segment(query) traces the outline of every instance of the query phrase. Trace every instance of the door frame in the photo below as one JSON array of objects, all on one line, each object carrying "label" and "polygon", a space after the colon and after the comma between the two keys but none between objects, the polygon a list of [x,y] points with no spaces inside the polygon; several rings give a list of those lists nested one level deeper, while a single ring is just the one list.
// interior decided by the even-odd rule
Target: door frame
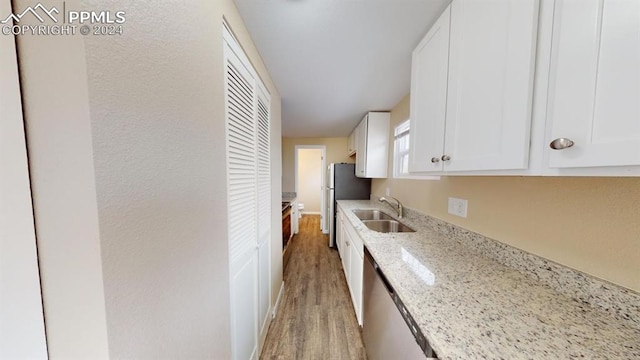
[{"label": "door frame", "polygon": [[327,168],[326,159],[326,145],[295,145],[294,154],[294,175],[295,183],[294,190],[297,196],[298,190],[298,154],[299,150],[310,149],[321,149],[321,205],[320,213],[321,219],[320,223],[321,229],[323,233],[328,233],[328,229],[326,215],[326,172]]}]

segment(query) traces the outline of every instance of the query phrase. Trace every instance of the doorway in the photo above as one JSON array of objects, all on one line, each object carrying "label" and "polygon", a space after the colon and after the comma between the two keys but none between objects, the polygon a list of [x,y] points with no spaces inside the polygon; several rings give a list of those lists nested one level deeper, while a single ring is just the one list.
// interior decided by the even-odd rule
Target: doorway
[{"label": "doorway", "polygon": [[322,145],[297,145],[295,148],[295,189],[298,203],[301,208],[301,215],[309,214],[320,215],[320,229],[325,233],[327,228],[325,218],[325,192],[326,146]]}]

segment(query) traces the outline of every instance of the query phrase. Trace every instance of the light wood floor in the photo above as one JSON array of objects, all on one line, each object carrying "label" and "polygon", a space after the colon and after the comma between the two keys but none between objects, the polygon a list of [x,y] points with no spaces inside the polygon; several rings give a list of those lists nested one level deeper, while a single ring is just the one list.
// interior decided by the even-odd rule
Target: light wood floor
[{"label": "light wood floor", "polygon": [[366,359],[359,326],[358,326],[342,267],[337,251],[329,248],[327,235],[323,235],[320,230],[319,215],[306,215],[301,219],[299,232],[292,241],[291,257],[284,274],[285,289],[276,317],[271,323],[260,358],[262,360],[307,359],[346,359]]}]

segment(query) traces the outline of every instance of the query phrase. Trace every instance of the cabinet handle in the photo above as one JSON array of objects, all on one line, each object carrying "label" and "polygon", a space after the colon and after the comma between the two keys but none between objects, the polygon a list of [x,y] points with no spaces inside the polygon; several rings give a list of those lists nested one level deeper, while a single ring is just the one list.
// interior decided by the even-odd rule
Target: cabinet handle
[{"label": "cabinet handle", "polygon": [[437,157],[432,157],[431,160],[432,163],[437,163],[441,160]]},{"label": "cabinet handle", "polygon": [[566,149],[572,147],[575,143],[571,140],[567,138],[558,138],[554,140],[549,144],[549,145],[551,149],[556,150],[561,150]]},{"label": "cabinet handle", "polygon": [[451,160],[451,157],[447,155],[444,155],[441,157],[442,161],[447,161]]}]

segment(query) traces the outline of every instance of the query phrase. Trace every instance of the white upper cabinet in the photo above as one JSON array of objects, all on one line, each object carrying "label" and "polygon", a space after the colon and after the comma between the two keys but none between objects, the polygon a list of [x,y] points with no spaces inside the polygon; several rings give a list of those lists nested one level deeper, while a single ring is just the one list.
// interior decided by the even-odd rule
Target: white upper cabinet
[{"label": "white upper cabinet", "polygon": [[410,162],[410,172],[443,171],[447,172],[513,169],[526,169],[528,165],[538,13],[539,4],[537,0],[505,0],[499,1],[469,0],[454,0],[413,53],[411,117],[412,123]]},{"label": "white upper cabinet", "polygon": [[533,81],[537,28],[538,0],[505,0],[499,1],[455,0],[451,5],[450,52],[447,100],[447,115],[444,158],[446,171],[513,169],[523,169],[528,167]]},{"label": "white upper cabinet", "polygon": [[357,139],[357,132],[355,128],[354,130],[350,135],[348,139],[348,146],[347,153],[350,157],[356,154]]},{"label": "white upper cabinet", "polygon": [[[547,125],[549,129],[546,144],[549,154],[549,168],[565,168],[640,165],[640,0],[557,0],[555,10]],[[556,150],[551,150],[551,141],[561,138],[568,139],[574,143],[555,144]]]},{"label": "white upper cabinet", "polygon": [[412,71],[410,111],[411,117],[409,172],[442,171],[441,157],[444,151],[444,140],[446,105],[447,79],[448,69],[449,47],[450,6],[445,11],[413,52],[412,57]]},{"label": "white upper cabinet", "polygon": [[356,129],[357,148],[356,155],[356,176],[366,178],[387,178],[390,122],[390,114],[387,112],[369,112],[360,123]]},{"label": "white upper cabinet", "polygon": [[358,125],[354,131],[355,135],[356,143],[356,166],[355,168],[356,176],[361,177],[365,177],[366,155],[366,149],[367,145],[366,141],[367,123],[367,118],[366,116]]}]

